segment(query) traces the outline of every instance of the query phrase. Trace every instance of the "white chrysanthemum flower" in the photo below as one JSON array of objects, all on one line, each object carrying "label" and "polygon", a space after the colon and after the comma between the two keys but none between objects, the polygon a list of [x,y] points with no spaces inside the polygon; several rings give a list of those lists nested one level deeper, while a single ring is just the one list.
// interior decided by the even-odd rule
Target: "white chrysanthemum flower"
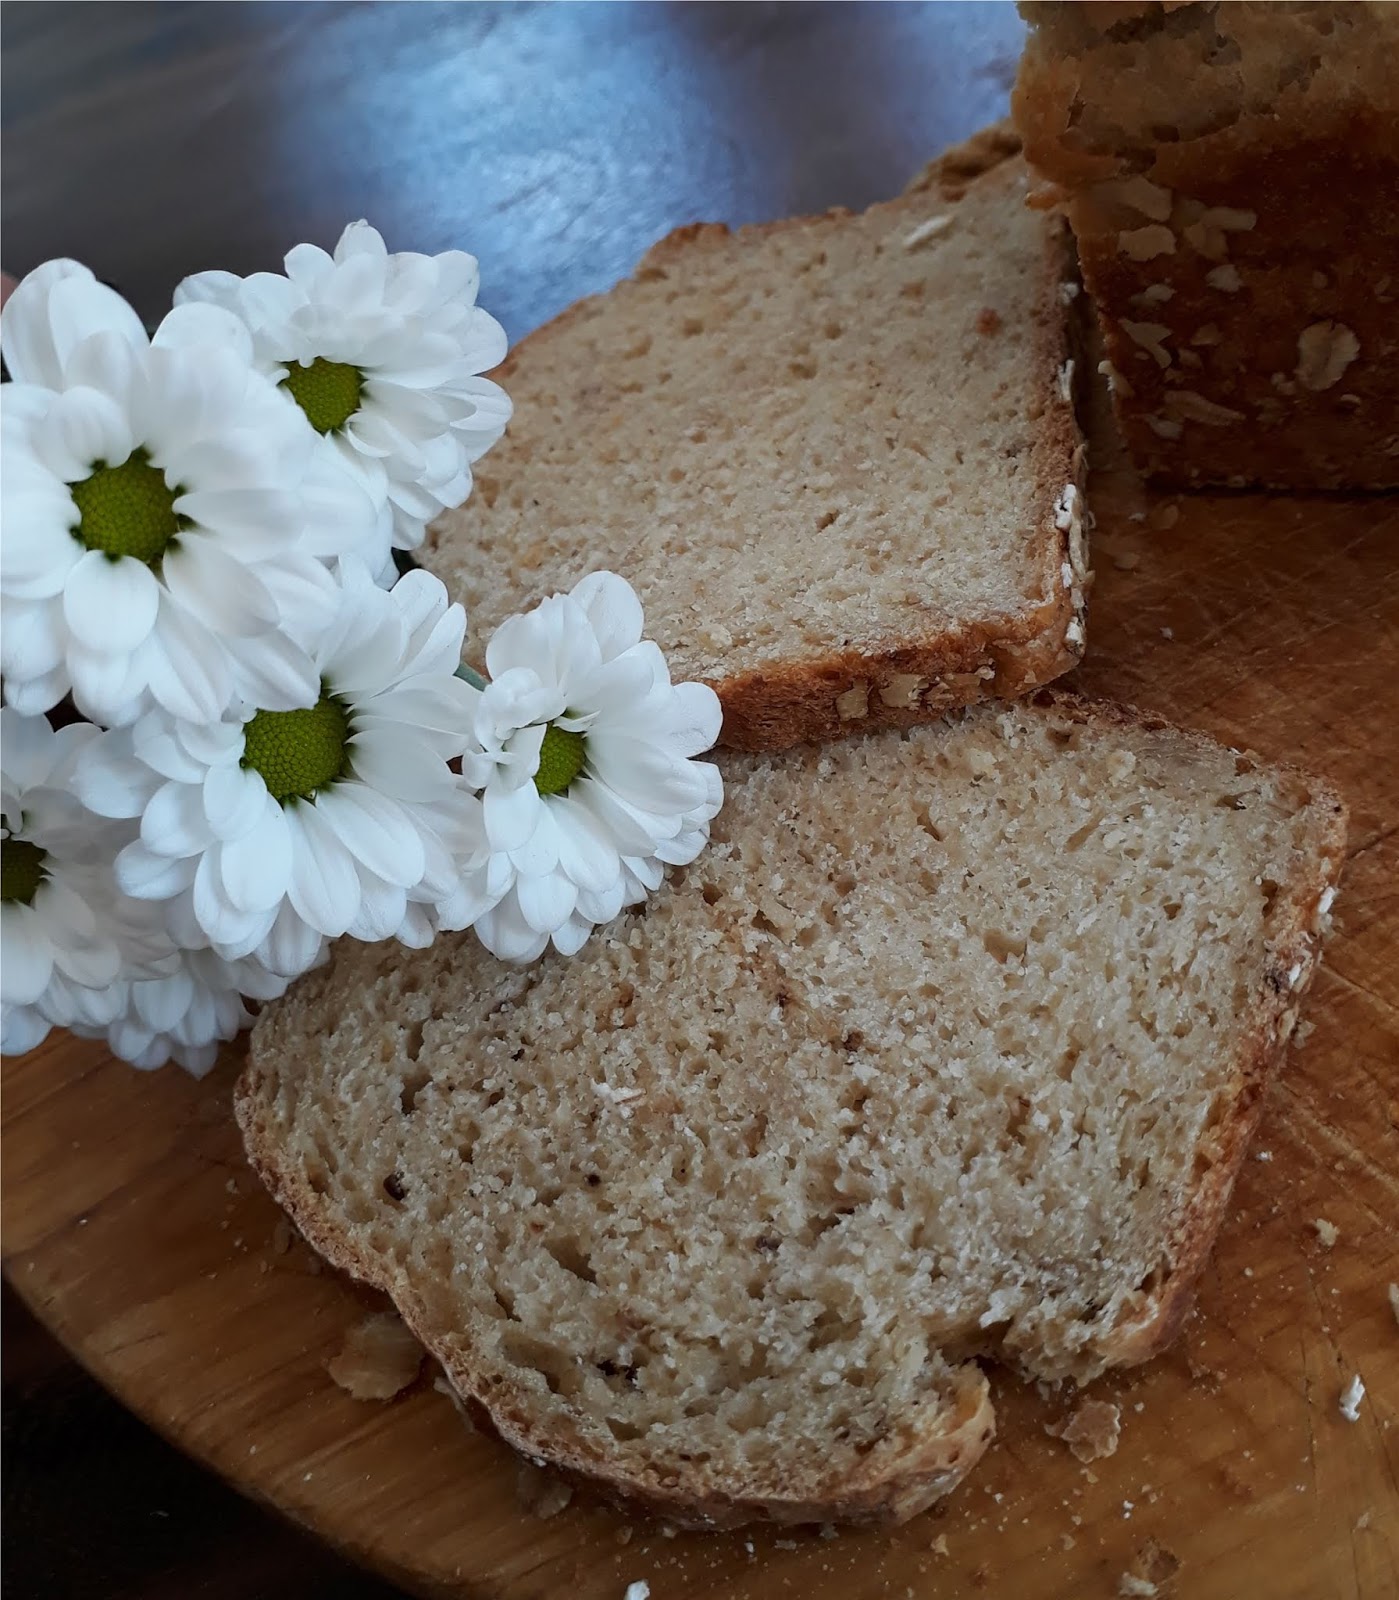
[{"label": "white chrysanthemum flower", "polygon": [[372,493],[391,510],[394,545],[405,550],[417,547],[431,517],[466,500],[472,485],[471,466],[502,434],[511,414],[510,400],[498,385],[480,376],[502,362],[508,345],[501,324],[475,304],[480,277],[476,258],[456,250],[435,256],[388,252],[380,233],[363,220],[346,227],[332,255],[306,243],[285,257],[286,276],[263,272],[243,279],[226,272],[203,272],[185,280],[176,291],[176,303],[201,300],[237,314],[251,332],[259,365],[291,393],[321,436],[362,474]]},{"label": "white chrysanthemum flower", "polygon": [[564,954],[576,953],[593,929],[658,887],[666,865],[688,864],[700,853],[723,798],[718,767],[692,759],[715,744],[722,720],[717,695],[699,682],[672,685],[662,651],[642,637],[643,611],[633,589],[616,574],[600,572],[501,625],[487,647],[490,682],[474,694],[474,747],[462,764],[467,781],[483,790],[484,858],[468,869],[468,884],[484,907],[474,921],[479,938],[493,953],[511,960],[533,960],[551,942]]},{"label": "white chrysanthemum flower", "polygon": [[104,1026],[117,1015],[123,1003],[123,978],[132,971],[159,974],[173,964],[155,909],[118,896],[112,880],[112,859],[134,830],[89,813],[70,789],[75,764],[100,735],[91,724],[76,724],[55,732],[43,717],[27,718],[7,707],[0,711],[0,745],[3,749],[3,825],[0,829],[0,1002],[4,1054],[20,1053],[41,1043],[51,1026]]},{"label": "white chrysanthemum flower", "polygon": [[231,1040],[254,1020],[244,998],[266,1001],[281,997],[292,980],[273,973],[254,960],[226,961],[208,948],[181,952],[178,967],[163,977],[121,984],[123,1002],[119,1014],[104,1028],[76,1027],[81,1036],[105,1038],[114,1055],[140,1069],[156,1069],[173,1060],[196,1077],[203,1077],[215,1064],[221,1042]]},{"label": "white chrysanthemum flower", "polygon": [[79,764],[76,781],[86,803],[99,813],[140,818],[140,836],[117,857],[116,881],[127,894],[164,903],[171,934],[186,949],[208,944],[229,961],[253,956],[277,974],[292,976],[316,963],[325,939],[347,934],[368,942],[396,936],[416,945],[430,939],[439,906],[456,907],[461,892],[452,839],[472,825],[461,814],[479,804],[448,765],[465,747],[473,690],[456,676],[466,620],[439,580],[424,572],[409,573],[390,592],[377,588],[362,565],[342,571],[340,612],[314,648],[319,696],[298,710],[272,710],[246,704],[216,724],[189,723],[155,712],[104,738]]},{"label": "white chrysanthemum flower", "polygon": [[302,703],[315,687],[315,666],[298,640],[327,620],[337,598],[324,559],[373,538],[375,507],[355,476],[320,458],[315,436],[296,407],[253,367],[249,333],[233,316],[208,306],[177,307],[149,340],[131,307],[77,263],[59,259],[32,272],[11,295],[0,318],[0,345],[14,381],[0,388],[3,429],[3,545],[0,549],[0,660],[7,702],[30,715],[48,710],[70,691],[83,714],[107,725],[127,724],[153,705],[181,718],[212,721],[237,698],[283,709]]}]

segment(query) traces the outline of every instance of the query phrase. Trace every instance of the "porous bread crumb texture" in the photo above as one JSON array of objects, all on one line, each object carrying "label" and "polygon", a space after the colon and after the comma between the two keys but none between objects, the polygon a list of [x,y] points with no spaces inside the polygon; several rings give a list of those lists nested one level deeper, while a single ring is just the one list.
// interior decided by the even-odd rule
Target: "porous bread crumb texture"
[{"label": "porous bread crumb texture", "polygon": [[[1032,27],[1013,103],[1029,158],[1062,200],[1077,238],[1086,284],[1095,299],[1108,356],[1130,383],[1114,387],[1115,408],[1138,466],[1174,483],[1372,489],[1399,486],[1399,272],[1399,76],[1391,66],[1399,43],[1399,7],[1381,4],[1154,4],[1022,5]],[[1160,323],[1152,364],[1132,347],[1131,322]]]},{"label": "porous bread crumb texture", "polygon": [[[1013,155],[953,192],[933,184],[871,209],[738,230],[698,225],[659,243],[629,281],[578,305],[522,343],[500,374],[516,406],[508,436],[481,465],[471,500],[433,525],[420,557],[466,605],[478,654],[502,619],[602,566],[621,572],[636,589],[675,678],[710,681],[724,701],[726,744],[766,749],[847,731],[850,691],[866,691],[865,724],[908,723],[981,697],[1022,693],[1068,669],[1082,652],[1064,634],[1083,604],[1084,553],[1054,521],[1055,501],[1082,475],[1071,405],[1058,380],[1068,349],[1061,289],[1067,262],[1063,224],[1025,208],[1026,169]],[[879,693],[896,676],[921,680],[913,698],[890,704]],[[1077,567],[1072,594],[1060,587],[1059,570],[1070,554]]]},{"label": "porous bread crumb texture", "polygon": [[[260,1018],[237,1106],[254,1162],[318,1248],[388,1290],[452,1375],[517,1446],[626,1491],[662,1498],[681,1520],[907,1515],[956,1481],[990,1434],[984,1380],[968,1356],[995,1355],[1040,1378],[1086,1377],[1111,1362],[1142,1359],[1171,1334],[1218,1220],[1277,1042],[1289,1031],[1325,920],[1318,903],[1340,860],[1344,832],[1333,795],[1208,742],[1059,696],[1044,705],[976,709],[937,727],[867,736],[775,760],[727,758],[727,800],[706,853],[646,907],[598,932],[578,957],[511,969],[452,935],[422,953],[351,944]],[[910,1474],[894,1504],[876,1490]]]}]

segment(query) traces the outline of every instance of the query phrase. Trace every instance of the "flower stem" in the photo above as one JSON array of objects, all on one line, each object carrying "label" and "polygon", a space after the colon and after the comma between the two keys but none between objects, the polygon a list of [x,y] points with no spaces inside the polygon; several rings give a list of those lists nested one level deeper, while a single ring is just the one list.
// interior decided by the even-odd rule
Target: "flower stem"
[{"label": "flower stem", "polygon": [[484,690],[487,685],[487,680],[463,662],[455,670],[455,675],[464,680],[477,689]]}]

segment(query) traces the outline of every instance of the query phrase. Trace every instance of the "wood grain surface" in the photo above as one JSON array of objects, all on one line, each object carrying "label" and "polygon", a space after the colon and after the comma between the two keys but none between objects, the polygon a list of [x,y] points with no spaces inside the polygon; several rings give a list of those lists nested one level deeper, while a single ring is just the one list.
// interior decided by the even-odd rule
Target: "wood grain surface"
[{"label": "wood grain surface", "polygon": [[[648,1579],[653,1600],[995,1596],[1048,1600],[1117,1595],[1124,1573],[1153,1580],[1178,1600],[1390,1600],[1399,1590],[1399,1334],[1385,1288],[1399,1277],[1399,515],[1392,502],[1221,496],[1153,500],[1115,458],[1110,431],[1094,426],[1095,587],[1081,688],[1134,702],[1331,776],[1352,804],[1351,855],[1326,960],[1308,1003],[1311,1033],[1291,1054],[1186,1330],[1167,1357],[1088,1391],[1123,1406],[1118,1453],[1085,1468],[1043,1430],[1073,1405],[992,1372],[1001,1435],[981,1466],[943,1507],[892,1533],[677,1535],[578,1498],[548,1521],[522,1508],[516,1461],[494,1440],[466,1432],[429,1377],[391,1403],[352,1402],[324,1372],[368,1298],[290,1241],[244,1163],[228,1108],[236,1051],[201,1085],[173,1072],[137,1075],[63,1036],[4,1068],[0,1217],[6,1273],[41,1320],[126,1404],[216,1471],[415,1593],[525,1600],[620,1600],[629,1581]],[[860,25],[847,7],[638,8],[631,23],[609,9],[526,7],[9,6],[5,16],[5,256],[16,271],[60,250],[82,255],[153,315],[176,277],[198,266],[266,267],[295,236],[329,242],[349,214],[383,219],[399,245],[469,244],[487,259],[487,301],[516,333],[627,269],[655,235],[698,214],[742,220],[892,193],[932,149],[1000,111],[1009,8],[896,8]],[[294,1592],[255,1563],[228,1595]],[[1355,1425],[1339,1416],[1340,1390],[1358,1372],[1369,1390]],[[1340,1230],[1324,1250],[1315,1220]]]},{"label": "wood grain surface", "polygon": [[[1280,1080],[1187,1329],[1171,1353],[1142,1369],[1101,1379],[1089,1392],[1123,1408],[1118,1452],[1085,1468],[1043,1430],[1074,1404],[993,1372],[1000,1437],[968,1482],[937,1510],[894,1532],[678,1535],[579,1497],[548,1521],[523,1509],[514,1457],[493,1439],[467,1431],[428,1378],[391,1403],[352,1401],[324,1370],[371,1301],[279,1231],[277,1211],[247,1170],[228,1108],[237,1052],[200,1085],[176,1073],[135,1076],[64,1035],[5,1067],[3,1220],[5,1265],[23,1298],[100,1379],[156,1427],[230,1479],[417,1593],[508,1600],[619,1600],[628,1582],[646,1577],[655,1600],[754,1600],[791,1591],[830,1600],[994,1594],[1041,1600],[1116,1594],[1123,1574],[1164,1576],[1180,1600],[1391,1600],[1399,1586],[1399,1330],[1385,1287],[1398,1280],[1399,1054],[1399,510],[1394,503],[1203,496],[1159,501],[1143,493],[1100,426],[1090,498],[1098,519],[1086,691],[1133,700],[1273,757],[1293,758],[1333,777],[1353,806],[1350,856],[1334,936],[1307,1010],[1312,1027]],[[1356,1372],[1368,1389],[1356,1424],[1340,1417],[1339,1393]],[[1320,1217],[1340,1231],[1329,1251],[1313,1226]]]}]

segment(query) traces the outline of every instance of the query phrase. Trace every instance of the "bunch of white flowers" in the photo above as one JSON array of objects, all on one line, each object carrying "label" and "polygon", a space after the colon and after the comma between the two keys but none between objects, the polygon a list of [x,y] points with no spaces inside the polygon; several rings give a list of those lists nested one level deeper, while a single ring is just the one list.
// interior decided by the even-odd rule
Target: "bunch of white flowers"
[{"label": "bunch of white flowers", "polygon": [[502,327],[476,304],[477,262],[466,253],[396,254],[362,221],[346,229],[333,255],[303,244],[286,256],[286,275],[205,273],[186,280],[151,337],[123,299],[74,261],[51,261],[22,281],[0,315],[0,344],[11,380],[0,387],[0,648],[3,793],[0,1008],[5,1053],[33,1049],[56,1024],[99,1039],[133,1065],[207,1071],[224,1041],[252,1020],[246,1001],[275,999],[340,936],[427,945],[439,930],[468,928],[505,960],[577,951],[593,929],[659,886],[665,866],[695,859],[723,797],[717,768],[694,759],[719,736],[718,698],[702,684],[672,685],[660,650],[642,639],[642,607],[624,579],[602,572],[502,625],[487,647],[488,682],[461,665],[467,618],[436,578],[416,569],[399,578],[394,554],[421,543],[428,519],[468,498],[472,463],[504,433],[511,403],[484,374],[506,353]]}]

